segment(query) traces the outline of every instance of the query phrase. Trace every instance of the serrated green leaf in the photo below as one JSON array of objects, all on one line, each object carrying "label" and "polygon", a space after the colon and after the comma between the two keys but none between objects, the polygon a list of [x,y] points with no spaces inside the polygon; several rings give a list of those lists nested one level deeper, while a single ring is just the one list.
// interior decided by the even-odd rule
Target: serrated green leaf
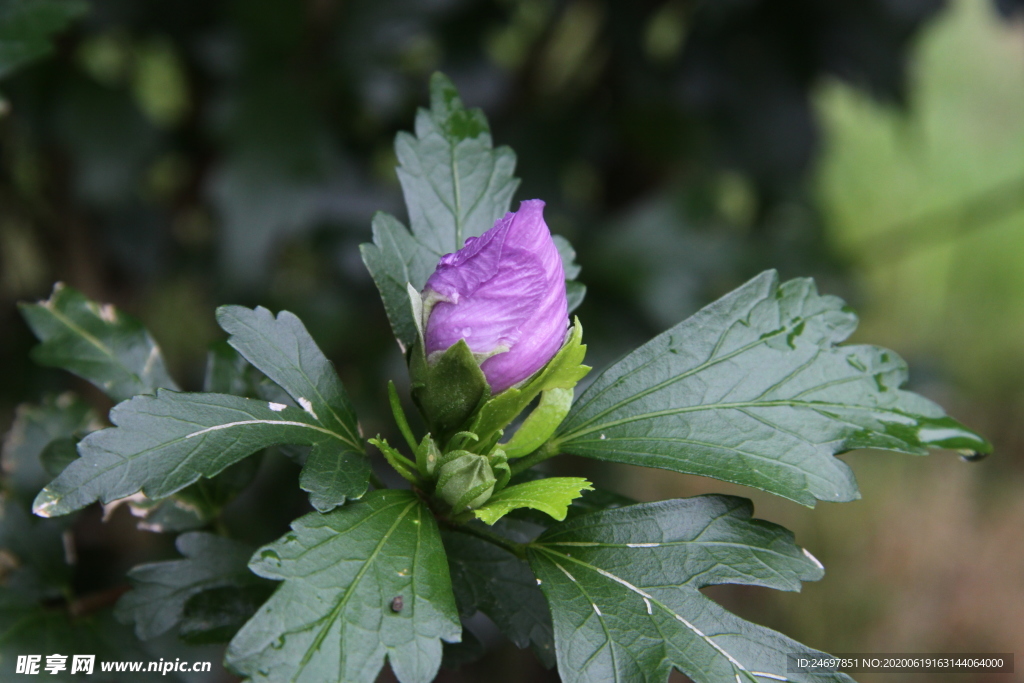
[{"label": "serrated green leaf", "polygon": [[465,109],[454,86],[446,76],[435,72],[430,82],[431,110],[420,109],[416,117],[415,136],[402,132],[396,137],[395,150],[400,164],[397,171],[409,212],[411,231],[418,242],[435,254],[437,259],[462,247],[466,238],[483,234],[506,212],[519,181],[514,177],[515,155],[509,147],[493,148],[489,126],[481,109]]},{"label": "serrated green leaf", "polygon": [[802,581],[819,579],[823,572],[819,563],[793,543],[792,534],[778,525],[751,519],[752,506],[748,500],[724,496],[705,496],[637,505],[582,516],[553,527],[528,546],[528,557],[552,611],[559,671],[563,681],[664,681],[675,667],[698,683],[762,683],[765,678],[797,682],[852,681],[844,674],[795,674],[786,672],[787,653],[820,654],[780,634],[732,615],[700,592],[702,586],[731,583],[798,591]]},{"label": "serrated green leaf", "polygon": [[211,345],[208,352],[203,387],[203,392],[228,394],[250,398],[257,397],[256,383],[262,374],[255,370],[242,355],[235,350],[225,339]]},{"label": "serrated green leaf", "polygon": [[183,642],[195,645],[227,643],[269,598],[273,588],[262,585],[250,585],[248,586],[227,586],[203,591],[190,598],[185,604],[178,632],[180,638]]},{"label": "serrated green leaf", "polygon": [[586,291],[586,286],[576,280],[582,267],[575,262],[576,252],[567,239],[559,235],[554,235],[553,239],[562,261],[566,281],[567,311],[571,314],[583,301]]},{"label": "serrated green leaf", "polygon": [[339,471],[330,474],[338,479],[340,488],[356,494],[366,490],[369,468],[366,456],[353,450],[347,434],[334,433],[308,411],[280,404],[219,394],[192,394],[158,390],[156,396],[141,395],[113,407],[109,417],[116,427],[92,433],[79,443],[80,458],[72,463],[36,497],[33,511],[42,516],[64,515],[97,500],[107,503],[142,491],[152,500],[172,495],[202,477],[210,478],[248,455],[274,444],[296,444],[313,446],[308,462],[340,461]]},{"label": "serrated green leaf", "polygon": [[183,621],[185,607],[189,600],[206,591],[222,588],[264,587],[264,597],[269,596],[271,584],[248,571],[248,561],[254,551],[253,547],[242,542],[203,532],[192,532],[179,535],[175,544],[183,559],[138,565],[127,573],[134,589],[122,596],[116,607],[115,616],[124,624],[134,623],[135,633],[140,639],[147,640],[160,635],[178,626]]},{"label": "serrated green leaf", "polygon": [[361,500],[326,514],[310,513],[292,524],[293,531],[257,552],[249,567],[260,576],[283,581],[277,591],[231,642],[225,659],[230,667],[254,681],[316,682],[342,680],[354,683],[374,681],[386,658],[401,683],[428,683],[436,675],[442,656],[441,640],[458,642],[461,631],[444,550],[434,517],[412,491],[376,490]]},{"label": "serrated green leaf", "polygon": [[569,506],[574,499],[579,498],[584,490],[593,490],[590,482],[584,478],[574,477],[550,477],[506,487],[489,498],[486,504],[472,511],[474,516],[487,524],[492,525],[514,509],[529,508],[540,511],[559,521],[564,520]]},{"label": "serrated green leaf", "polygon": [[0,459],[4,476],[4,487],[27,505],[52,477],[46,470],[41,459],[42,453],[53,441],[83,435],[100,426],[95,414],[87,403],[69,392],[56,396],[46,396],[39,405],[25,404],[18,406],[12,426],[4,438]]},{"label": "serrated green leaf", "polygon": [[603,489],[591,489],[583,492],[580,497],[572,501],[567,512],[567,519],[571,519],[584,514],[623,507],[635,504],[637,501],[622,495]]},{"label": "serrated green leaf", "polygon": [[698,474],[759,488],[812,507],[819,500],[848,501],[860,495],[850,468],[833,455],[857,448],[881,448],[923,455],[931,446],[990,452],[989,442],[946,416],[937,404],[899,388],[907,378],[907,366],[895,353],[876,347],[860,345],[835,346],[856,328],[856,316],[836,297],[818,295],[810,279],[793,280],[779,286],[776,272],[770,270],[657,337],[603,372],[580,397],[554,438],[554,447],[564,452],[605,460]]},{"label": "serrated green leaf", "polygon": [[139,321],[108,304],[98,304],[71,287],[57,282],[49,299],[35,304],[21,303],[18,308],[27,323],[41,343],[32,350],[32,358],[41,365],[61,368],[88,380],[115,401],[122,401],[139,394],[152,393],[158,388],[177,390],[177,386],[167,373],[159,347]]},{"label": "serrated green leaf", "polygon": [[71,462],[78,458],[77,447],[78,439],[74,437],[68,437],[52,440],[39,455],[39,460],[48,476],[55,479]]},{"label": "serrated green leaf", "polygon": [[[481,235],[509,210],[511,199],[520,181],[514,177],[515,155],[508,147],[494,148],[486,118],[480,109],[465,109],[450,79],[436,72],[430,81],[431,108],[418,111],[414,136],[403,132],[396,137],[395,148],[400,164],[397,170],[409,214],[411,231],[391,215],[379,213],[373,219],[373,243],[361,245],[362,258],[377,286],[396,337],[405,352],[417,342],[416,327],[407,300],[407,282],[420,292],[442,256],[462,247],[466,238]],[[575,253],[565,238],[555,238],[569,281],[575,278],[580,268],[573,261]],[[569,311],[582,300],[585,287],[573,282]]]},{"label": "serrated green leaf", "polygon": [[520,648],[532,647],[545,666],[550,668],[555,662],[555,654],[552,622],[546,601],[527,562],[517,557],[505,549],[455,528],[442,531],[442,537],[450,566],[452,581],[459,610],[463,617],[470,617],[479,610],[488,616],[505,636]]},{"label": "serrated green leaf", "polygon": [[377,287],[396,338],[401,345],[403,353],[414,346],[418,339],[417,328],[408,300],[407,287],[410,282],[417,291],[421,290],[438,263],[440,256],[418,242],[399,220],[386,213],[378,212],[373,216],[372,231],[373,243],[365,243],[359,246],[362,258]]},{"label": "serrated green leaf", "polygon": [[[366,490],[369,474],[369,463],[364,454],[363,442],[359,435],[356,417],[346,392],[332,365],[324,355],[296,315],[283,310],[275,317],[265,308],[250,309],[239,306],[221,306],[217,313],[218,324],[231,335],[228,341],[246,360],[289,394],[293,400],[328,430],[343,437],[340,442],[348,448],[314,449],[305,463],[299,485],[310,494],[311,503],[320,511],[327,511],[341,504],[348,498],[361,496]],[[353,463],[362,460],[362,480],[353,477]]]},{"label": "serrated green leaf", "polygon": [[82,0],[8,0],[0,6],[0,78],[4,78],[23,65],[52,52],[51,36],[67,27],[70,22],[86,13],[88,5]]},{"label": "serrated green leaf", "polygon": [[583,301],[585,297],[587,289],[584,284],[576,281],[566,281],[567,312],[571,313],[576,310]]}]

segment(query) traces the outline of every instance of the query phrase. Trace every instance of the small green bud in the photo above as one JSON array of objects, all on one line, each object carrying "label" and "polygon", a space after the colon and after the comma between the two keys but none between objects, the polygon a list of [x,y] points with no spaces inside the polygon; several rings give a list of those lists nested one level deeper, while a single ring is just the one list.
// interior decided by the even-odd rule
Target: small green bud
[{"label": "small green bud", "polygon": [[429,480],[433,478],[441,459],[441,453],[435,441],[427,433],[424,437],[417,448],[415,452],[417,467],[422,477]]},{"label": "small green bud", "polygon": [[440,467],[435,491],[436,495],[450,505],[455,512],[461,512],[479,507],[491,497],[497,481],[488,457],[463,451],[453,451],[445,455],[445,461]]}]

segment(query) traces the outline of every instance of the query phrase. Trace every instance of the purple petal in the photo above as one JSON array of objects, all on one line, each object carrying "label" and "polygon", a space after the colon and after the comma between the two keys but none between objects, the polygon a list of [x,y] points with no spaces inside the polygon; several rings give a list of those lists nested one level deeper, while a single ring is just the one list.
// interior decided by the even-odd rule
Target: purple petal
[{"label": "purple petal", "polygon": [[519,212],[507,214],[481,237],[468,239],[463,249],[442,258],[435,273],[428,279],[424,292],[432,291],[442,299],[431,311],[425,332],[426,354],[445,350],[462,338],[475,354],[493,354],[480,365],[495,394],[527,378],[546,364],[562,345],[568,323],[563,269],[560,258],[543,218],[543,200],[529,200],[521,203]]}]

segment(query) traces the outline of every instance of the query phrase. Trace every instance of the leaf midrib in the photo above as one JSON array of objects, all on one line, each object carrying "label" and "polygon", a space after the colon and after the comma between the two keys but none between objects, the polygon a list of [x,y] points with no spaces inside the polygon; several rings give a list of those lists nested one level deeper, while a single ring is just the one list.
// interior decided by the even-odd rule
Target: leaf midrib
[{"label": "leaf midrib", "polygon": [[[117,468],[127,465],[146,455],[164,448],[176,445],[198,434],[213,431],[222,431],[226,428],[237,426],[253,424],[271,424],[309,428],[332,436],[347,444],[347,440],[339,434],[318,426],[300,422],[279,420],[250,420],[205,428],[129,455],[125,455],[104,449],[105,452],[120,456],[118,461],[103,469],[91,469],[91,476],[77,483],[73,489],[53,498],[52,502],[56,503],[66,498],[67,494],[80,489]],[[171,471],[175,471],[192,456],[187,456]],[[199,473],[190,483],[193,483],[206,475]],[[45,490],[53,491],[48,485]],[[141,485],[137,491],[144,490]],[[116,429],[126,428],[119,425]],[[202,445],[201,439],[197,444]]]},{"label": "leaf midrib", "polygon": [[[902,411],[876,406],[818,401],[798,401],[791,399],[782,399],[773,401],[746,401],[731,403],[717,403],[668,409],[636,415],[582,429],[578,429],[554,440],[556,446],[578,439],[578,437],[604,429],[608,429],[633,422],[647,419],[708,410],[731,409],[788,407],[814,409],[819,407],[882,413],[903,416],[915,424],[918,420]],[[634,440],[643,440],[645,437],[633,437]],[[606,441],[609,439],[601,439],[597,442]]]},{"label": "leaf midrib", "polygon": [[[71,319],[56,308],[56,303],[52,307],[45,304],[39,304],[40,308],[47,311],[57,320],[96,348],[112,362],[112,364],[120,368],[140,385],[145,386],[141,376],[123,364],[110,348],[93,335],[78,325]],[[154,344],[149,344],[152,349]]]},{"label": "leaf midrib", "polygon": [[[663,610],[686,627],[696,636],[723,655],[732,665],[737,678],[741,673],[753,683],[759,683],[754,675],[735,658],[709,636],[705,634],[683,617],[656,598],[618,576],[588,563],[550,549],[538,544],[533,543],[528,546],[550,555],[555,555],[590,570],[605,579],[610,580],[638,595]],[[561,569],[561,567],[555,559],[549,560]],[[577,581],[573,581],[575,585],[579,586],[582,593],[582,585]],[[607,633],[603,618],[599,616],[603,627]],[[618,672],[615,679],[618,680]]]},{"label": "leaf midrib", "polygon": [[[413,499],[397,517],[388,530],[381,538],[372,552],[363,563],[336,606],[324,619],[324,624],[300,662],[297,672],[291,679],[294,683],[325,640],[331,628],[344,609],[359,583],[397,527],[413,507],[420,501]],[[401,503],[397,503],[380,508],[372,513],[367,519],[368,520]]]}]

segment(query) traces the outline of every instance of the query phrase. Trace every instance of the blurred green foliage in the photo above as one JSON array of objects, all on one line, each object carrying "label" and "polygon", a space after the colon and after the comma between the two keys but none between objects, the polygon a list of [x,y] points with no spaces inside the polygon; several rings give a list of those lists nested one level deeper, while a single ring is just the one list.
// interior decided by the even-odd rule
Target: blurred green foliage
[{"label": "blurred green foliage", "polygon": [[[825,581],[805,589],[813,604],[738,589],[715,594],[737,612],[828,651],[1007,649],[1019,641],[1024,557],[998,553],[1024,521],[1019,492],[1024,444],[1024,293],[1021,227],[1024,192],[1024,42],[1018,1],[864,0],[650,0],[386,0],[346,3],[335,0],[96,0],[92,3],[10,0],[0,7],[0,423],[5,431],[18,404],[72,388],[104,415],[111,403],[88,385],[28,361],[32,339],[13,303],[44,297],[59,279],[141,318],[162,346],[170,372],[186,389],[199,389],[208,344],[221,338],[212,315],[217,304],[238,303],[294,311],[334,362],[369,433],[387,432],[385,378],[406,379],[383,309],[357,252],[376,209],[402,214],[392,141],[425,102],[428,76],[437,68],[451,75],[468,105],[486,109],[496,143],[513,147],[523,183],[516,199],[543,197],[551,229],[572,239],[589,293],[579,313],[588,330],[589,364],[599,368],[767,266],[787,276],[815,275],[822,291],[844,295],[863,315],[859,337],[910,356],[914,385],[995,438],[998,457],[978,470],[942,460],[877,463],[857,455],[868,503],[805,513],[755,495],[759,515],[785,524],[830,567]],[[267,541],[303,510],[296,466],[270,458],[255,487],[228,511],[228,526],[254,543]],[[124,534],[114,563],[99,561],[98,513],[77,521],[82,595],[112,587],[141,556],[174,556],[170,539],[112,522]],[[611,466],[592,475],[615,490],[648,500],[704,491],[693,477],[623,475]],[[462,679],[504,670],[508,680],[542,680],[538,663],[500,650]],[[46,8],[44,20],[23,21],[29,5]]]}]

